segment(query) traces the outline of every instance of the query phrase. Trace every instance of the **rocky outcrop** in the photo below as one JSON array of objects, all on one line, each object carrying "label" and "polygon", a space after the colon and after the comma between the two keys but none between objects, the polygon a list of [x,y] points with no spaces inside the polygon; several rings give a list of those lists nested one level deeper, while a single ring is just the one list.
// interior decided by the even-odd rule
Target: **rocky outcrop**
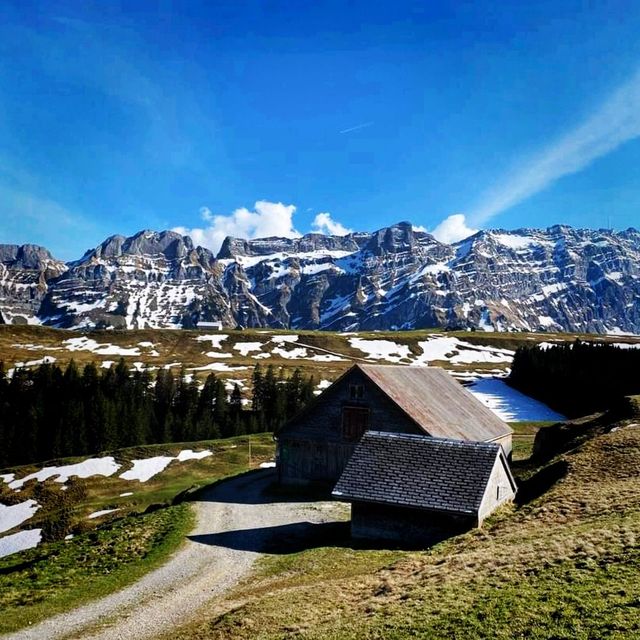
[{"label": "rocky outcrop", "polygon": [[38,314],[42,303],[48,291],[48,283],[66,270],[65,264],[57,260],[44,248],[36,245],[28,244],[24,245],[0,245],[0,323],[15,324],[39,324]]},{"label": "rocky outcrop", "polygon": [[0,262],[3,297],[0,309],[6,322],[25,320],[63,327],[193,327],[199,321],[221,320],[225,326],[289,327],[340,330],[406,329],[444,326],[459,329],[640,333],[640,235],[639,231],[578,230],[562,225],[547,229],[485,230],[455,245],[444,244],[405,221],[372,233],[353,233],[342,237],[311,234],[298,238],[226,239],[217,256],[178,233],[143,231],[131,237],[112,236],[78,260],[65,266],[40,247],[0,246]]}]

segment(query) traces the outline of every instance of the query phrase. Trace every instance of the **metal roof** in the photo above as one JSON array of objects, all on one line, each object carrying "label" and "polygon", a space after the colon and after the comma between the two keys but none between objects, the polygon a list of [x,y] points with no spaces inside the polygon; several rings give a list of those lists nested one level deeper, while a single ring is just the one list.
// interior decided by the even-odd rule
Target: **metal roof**
[{"label": "metal roof", "polygon": [[426,436],[369,431],[362,437],[332,493],[334,497],[343,500],[377,503],[466,515],[477,515],[490,477],[497,458],[501,455],[508,471],[502,448],[498,444],[450,440]]},{"label": "metal roof", "polygon": [[508,425],[500,419],[443,369],[435,367],[415,367],[409,366],[357,364],[353,366],[359,369],[428,434],[435,437],[480,441],[491,441],[513,433]]}]

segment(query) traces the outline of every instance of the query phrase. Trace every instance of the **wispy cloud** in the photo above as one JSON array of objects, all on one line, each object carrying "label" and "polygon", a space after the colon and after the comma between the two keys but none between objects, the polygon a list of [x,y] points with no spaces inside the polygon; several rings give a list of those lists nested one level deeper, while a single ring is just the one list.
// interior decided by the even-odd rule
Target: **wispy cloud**
[{"label": "wispy cloud", "polygon": [[632,77],[614,91],[595,112],[573,129],[541,151],[485,195],[479,206],[469,215],[470,225],[482,225],[493,217],[548,187],[561,177],[581,171],[597,159],[611,152],[626,142],[640,136],[640,69]]},{"label": "wispy cloud", "polygon": [[339,134],[344,134],[363,129],[371,126],[375,123],[372,121],[367,122],[361,123],[343,130],[339,131]]}]

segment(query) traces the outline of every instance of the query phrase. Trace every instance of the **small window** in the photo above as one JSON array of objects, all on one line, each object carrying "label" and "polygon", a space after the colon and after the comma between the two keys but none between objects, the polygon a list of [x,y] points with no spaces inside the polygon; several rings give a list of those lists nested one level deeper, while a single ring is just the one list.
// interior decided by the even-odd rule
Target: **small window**
[{"label": "small window", "polygon": [[342,420],[343,436],[345,440],[352,441],[357,441],[369,427],[369,409],[361,407],[344,407],[343,410]]},{"label": "small window", "polygon": [[350,384],[350,400],[361,400],[364,395],[364,386],[360,384]]}]

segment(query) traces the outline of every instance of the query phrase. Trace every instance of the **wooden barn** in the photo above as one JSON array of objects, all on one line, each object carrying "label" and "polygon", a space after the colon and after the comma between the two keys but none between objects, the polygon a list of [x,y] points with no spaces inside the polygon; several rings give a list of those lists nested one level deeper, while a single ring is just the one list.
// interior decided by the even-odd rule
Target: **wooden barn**
[{"label": "wooden barn", "polygon": [[510,428],[445,371],[434,367],[420,367],[356,364],[337,380],[304,410],[284,426],[277,435],[277,465],[280,481],[285,484],[322,483],[333,486],[341,475],[359,440],[367,430],[401,433],[480,442],[500,443],[506,456],[510,457],[512,432]]},{"label": "wooden barn", "polygon": [[426,545],[480,525],[484,519],[501,504],[513,500],[517,489],[503,450],[498,444],[451,440],[412,435],[369,431],[365,434],[356,448],[332,494],[337,499],[351,502],[351,531],[354,538],[378,539]]}]

